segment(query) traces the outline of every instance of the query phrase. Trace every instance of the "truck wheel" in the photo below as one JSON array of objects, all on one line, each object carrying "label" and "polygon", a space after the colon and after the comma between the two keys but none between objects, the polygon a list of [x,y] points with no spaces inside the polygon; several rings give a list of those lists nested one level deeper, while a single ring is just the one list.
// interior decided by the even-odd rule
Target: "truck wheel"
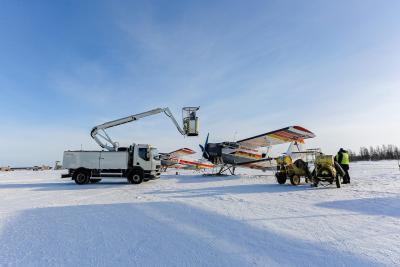
[{"label": "truck wheel", "polygon": [[128,175],[128,182],[132,184],[138,184],[142,183],[143,179],[143,173],[138,171],[136,171],[132,172],[132,173]]},{"label": "truck wheel", "polygon": [[340,176],[338,175],[337,174],[335,181],[336,179],[336,184],[337,188],[340,188],[341,186]]},{"label": "truck wheel", "polygon": [[277,172],[275,175],[277,179],[277,182],[280,184],[285,184],[287,179],[286,174],[282,172]]},{"label": "truck wheel", "polygon": [[296,175],[294,175],[290,177],[290,180],[291,184],[296,186],[300,184],[300,176]]},{"label": "truck wheel", "polygon": [[81,185],[86,184],[90,182],[90,178],[87,172],[83,170],[79,170],[74,173],[73,178],[76,184]]},{"label": "truck wheel", "polygon": [[90,183],[94,183],[92,184],[97,183],[101,181],[101,179],[90,179]]}]

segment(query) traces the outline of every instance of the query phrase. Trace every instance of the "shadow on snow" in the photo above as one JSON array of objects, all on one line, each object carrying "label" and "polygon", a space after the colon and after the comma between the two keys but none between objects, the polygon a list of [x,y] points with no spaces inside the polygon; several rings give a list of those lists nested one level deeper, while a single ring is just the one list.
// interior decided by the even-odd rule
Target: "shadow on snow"
[{"label": "shadow on snow", "polygon": [[157,190],[146,193],[149,194],[164,194],[173,195],[173,197],[182,198],[205,197],[210,197],[219,196],[227,194],[242,194],[265,193],[281,193],[285,192],[287,193],[299,191],[312,190],[322,190],[325,188],[312,188],[307,184],[296,186],[289,185],[269,184],[261,184],[249,184],[231,185],[227,185],[221,186],[190,189],[168,190]]},{"label": "shadow on snow", "polygon": [[268,266],[282,265],[299,266],[370,266],[379,264],[352,254],[332,248],[328,243],[314,243],[278,234],[269,230],[256,228],[240,221],[179,203],[163,202],[152,203],[89,205],[39,208],[23,211],[10,220],[1,231],[0,242],[0,259],[12,265],[25,266],[56,266],[60,265],[79,266],[249,266],[255,265]]},{"label": "shadow on snow", "polygon": [[0,184],[0,189],[30,189],[40,191],[56,191],[61,190],[59,191],[68,190],[85,190],[101,188],[119,188],[124,185],[133,187],[138,185],[132,185],[127,183],[126,179],[116,179],[112,180],[102,181],[100,183],[94,184],[77,185],[72,181],[65,181],[46,183],[16,183]]},{"label": "shadow on snow", "polygon": [[325,202],[317,204],[317,206],[321,207],[334,209],[345,210],[364,214],[369,215],[376,215],[396,217],[400,217],[400,197],[383,197],[381,198],[369,198],[346,200],[342,200],[329,202]]},{"label": "shadow on snow", "polygon": [[163,179],[167,179],[165,180],[171,179],[176,180],[180,183],[196,183],[213,182],[224,181],[240,179],[242,177],[238,175],[234,175],[214,176],[205,176],[201,174],[197,175],[187,175],[183,174],[177,175],[172,175],[164,174],[160,177]]}]

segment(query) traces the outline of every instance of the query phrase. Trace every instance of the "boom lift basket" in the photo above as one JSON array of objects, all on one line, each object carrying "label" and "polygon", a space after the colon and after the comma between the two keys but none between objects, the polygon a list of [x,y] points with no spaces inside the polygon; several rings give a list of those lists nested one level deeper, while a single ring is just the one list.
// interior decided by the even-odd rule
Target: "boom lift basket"
[{"label": "boom lift basket", "polygon": [[198,136],[199,134],[199,120],[196,114],[196,113],[199,109],[199,107],[185,107],[182,109],[183,127],[184,131],[187,136]]}]

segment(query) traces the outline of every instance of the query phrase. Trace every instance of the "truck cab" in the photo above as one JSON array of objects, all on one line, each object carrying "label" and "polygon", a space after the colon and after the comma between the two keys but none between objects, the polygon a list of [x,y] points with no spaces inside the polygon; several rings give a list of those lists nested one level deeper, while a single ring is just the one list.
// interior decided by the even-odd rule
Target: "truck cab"
[{"label": "truck cab", "polygon": [[160,176],[161,160],[157,148],[151,146],[147,144],[138,144],[136,145],[134,144],[131,146],[132,150],[132,166],[134,169],[137,168],[144,170],[144,179],[152,179],[156,178]]}]

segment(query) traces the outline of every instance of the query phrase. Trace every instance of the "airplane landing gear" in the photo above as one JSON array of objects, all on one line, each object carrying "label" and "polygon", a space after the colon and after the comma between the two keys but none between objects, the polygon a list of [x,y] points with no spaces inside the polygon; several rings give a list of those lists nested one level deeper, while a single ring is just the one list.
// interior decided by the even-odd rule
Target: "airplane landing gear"
[{"label": "airplane landing gear", "polygon": [[[226,164],[225,164],[221,166],[217,172],[214,172],[210,174],[203,174],[203,176],[220,176],[235,175],[235,169],[236,167],[232,165]],[[230,173],[227,173],[228,172]]]},{"label": "airplane landing gear", "polygon": [[235,166],[227,164],[224,164],[220,169],[217,174],[218,175],[222,175],[228,171],[231,175],[235,175]]}]

